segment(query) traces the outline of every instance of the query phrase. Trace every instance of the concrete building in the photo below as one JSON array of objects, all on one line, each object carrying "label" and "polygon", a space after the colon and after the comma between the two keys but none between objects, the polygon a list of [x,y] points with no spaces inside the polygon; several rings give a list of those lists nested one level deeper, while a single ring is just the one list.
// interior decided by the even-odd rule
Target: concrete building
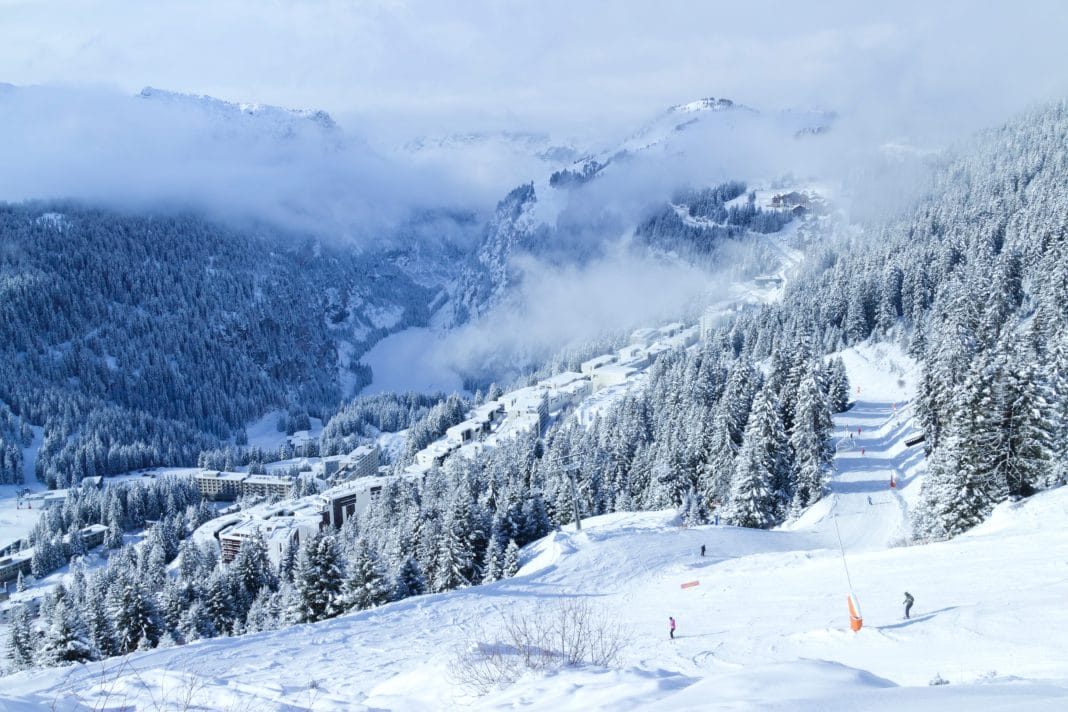
[{"label": "concrete building", "polygon": [[704,340],[709,340],[717,329],[718,329],[732,313],[728,310],[716,307],[708,307],[701,316],[699,324],[699,337]]},{"label": "concrete building", "polygon": [[338,529],[352,516],[362,516],[380,495],[384,488],[397,481],[419,481],[422,477],[422,472],[416,474],[384,477],[366,477],[351,481],[330,489],[318,496],[323,504],[323,522]]},{"label": "concrete building", "polygon": [[231,501],[235,500],[242,494],[241,483],[248,475],[244,473],[205,471],[195,475],[195,483],[202,497],[206,499]]},{"label": "concrete building", "polygon": [[685,329],[685,325],[681,323],[675,322],[661,327],[657,330],[659,333],[659,338],[671,337],[677,335]]},{"label": "concrete building", "polygon": [[322,495],[325,505],[325,520],[331,526],[339,528],[352,516],[359,516],[366,512],[372,501],[377,499],[387,481],[382,478],[372,477],[354,481],[328,491]]},{"label": "concrete building", "polygon": [[416,464],[427,470],[434,466],[441,466],[446,458],[453,452],[461,446],[457,441],[444,440],[437,440],[415,454]]},{"label": "concrete building", "polygon": [[0,583],[4,583],[17,580],[20,571],[24,577],[31,575],[31,561],[33,553],[33,549],[28,549],[0,559]]},{"label": "concrete building", "polygon": [[19,501],[20,505],[30,509],[36,509],[45,510],[57,507],[61,507],[65,501],[67,496],[67,489],[61,489],[30,494],[21,497]]},{"label": "concrete building", "polygon": [[580,370],[582,374],[592,377],[594,371],[605,366],[615,363],[618,359],[617,354],[608,354],[599,356],[584,362],[580,365]]},{"label": "concrete building", "polygon": [[501,397],[509,420],[521,415],[533,415],[537,416],[539,431],[544,426],[549,414],[548,395],[546,388],[536,386],[530,386],[513,391]]},{"label": "concrete building", "polygon": [[277,567],[287,546],[291,542],[299,546],[315,536],[322,528],[322,515],[313,509],[288,513],[284,513],[262,519],[249,519],[240,522],[219,535],[222,563],[231,563],[237,555],[243,543],[259,532],[266,542],[268,557]]},{"label": "concrete building", "polygon": [[257,496],[285,498],[292,495],[295,483],[294,478],[269,475],[248,475],[240,482],[240,491],[242,496]]},{"label": "concrete building", "polygon": [[598,369],[594,372],[592,380],[594,390],[598,390],[623,383],[634,374],[638,373],[638,369],[628,365],[609,365]]},{"label": "concrete building", "polygon": [[643,368],[649,364],[649,358],[647,353],[646,346],[632,344],[622,348],[618,352],[618,363],[622,365],[626,365],[638,368]]},{"label": "concrete building", "polygon": [[[16,580],[20,571],[25,576],[31,575],[31,563],[33,555],[33,547],[25,550],[16,552],[6,557],[0,559],[0,583]],[[79,533],[87,549],[91,549],[102,544],[107,530],[106,526],[99,524],[93,524],[82,528]],[[64,538],[69,543],[69,535]]]},{"label": "concrete building", "polygon": [[546,392],[548,411],[554,412],[566,406],[577,404],[592,392],[592,383],[589,377],[577,372],[564,372],[538,382],[538,386],[542,387]]},{"label": "concrete building", "polygon": [[338,481],[343,481],[347,479],[357,479],[361,477],[372,477],[377,473],[380,459],[380,453],[377,444],[371,443],[366,445],[361,445],[346,455],[338,457],[325,458],[323,462],[323,477]]},{"label": "concrete building", "polygon": [[646,347],[653,343],[659,335],[657,329],[651,328],[640,328],[631,333],[630,344]]},{"label": "concrete building", "polygon": [[480,423],[482,425],[484,433],[489,433],[493,425],[503,419],[505,411],[503,403],[499,399],[484,404],[473,409],[470,414],[470,420]]},{"label": "concrete building", "polygon": [[463,445],[480,439],[483,433],[483,424],[469,419],[446,429],[446,438],[451,441],[460,445]]}]

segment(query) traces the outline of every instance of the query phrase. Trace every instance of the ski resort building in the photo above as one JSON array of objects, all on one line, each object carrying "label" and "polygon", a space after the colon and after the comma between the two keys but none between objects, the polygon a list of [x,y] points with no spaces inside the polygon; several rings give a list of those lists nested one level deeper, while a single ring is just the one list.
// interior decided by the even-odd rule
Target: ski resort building
[{"label": "ski resort building", "polygon": [[605,366],[615,363],[618,359],[617,355],[613,354],[608,354],[599,356],[584,362],[580,366],[580,370],[582,374],[592,377],[596,370]]},{"label": "ski resort building", "polygon": [[33,553],[33,549],[28,549],[0,559],[0,583],[4,583],[16,580],[20,572],[25,576],[31,575],[31,564]]},{"label": "ski resort building", "polygon": [[549,403],[547,389],[537,386],[529,386],[511,392],[503,396],[498,400],[503,401],[505,410],[509,419],[524,415],[532,415],[537,417],[537,423],[539,430],[543,427],[548,418],[549,412]]},{"label": "ski resort building", "polygon": [[649,364],[649,358],[646,346],[632,344],[622,348],[618,352],[618,363],[638,368],[643,368]]},{"label": "ski resort building", "polygon": [[634,331],[631,335],[629,344],[638,346],[647,347],[653,343],[659,335],[658,329],[653,328],[642,328]]},{"label": "ski resort building", "polygon": [[277,567],[287,546],[291,542],[298,546],[312,538],[322,529],[322,515],[316,510],[278,515],[263,519],[249,519],[241,522],[219,535],[222,563],[231,563],[237,555],[243,543],[260,532],[266,542],[268,557]]},{"label": "ski resort building", "polygon": [[201,496],[206,499],[232,501],[240,496],[289,497],[292,493],[295,482],[295,478],[276,475],[250,475],[246,473],[205,471],[197,474],[194,479]]},{"label": "ski resort building", "polygon": [[295,483],[295,479],[290,477],[283,477],[272,475],[247,475],[240,485],[240,491],[243,496],[259,496],[285,498],[291,496]]},{"label": "ski resort building", "polygon": [[611,386],[622,384],[640,370],[632,365],[610,365],[599,368],[594,373],[592,379],[593,390],[596,391]]},{"label": "ski resort building", "polygon": [[[0,583],[5,583],[16,580],[20,571],[25,576],[31,575],[31,564],[34,550],[32,547],[25,550],[16,552],[9,556],[0,559]],[[82,528],[79,532],[86,549],[91,549],[102,544],[107,530],[106,526],[99,524],[93,524]],[[71,535],[65,535],[63,539],[69,543]]]},{"label": "ski resort building", "polygon": [[337,480],[349,480],[376,475],[380,460],[380,453],[377,444],[369,444],[360,446],[338,460],[338,464],[334,472],[328,473],[323,474]]},{"label": "ski resort building", "polygon": [[435,466],[440,466],[449,455],[461,446],[458,442],[443,439],[434,442],[415,454],[416,465],[421,466],[423,472]]},{"label": "ski resort building", "polygon": [[248,475],[244,473],[228,472],[207,471],[196,474],[195,483],[202,497],[206,499],[232,501],[237,499],[242,494],[241,483]]},{"label": "ski resort building", "polygon": [[409,475],[382,477],[373,476],[351,481],[326,491],[319,496],[323,506],[322,513],[323,523],[339,529],[352,515],[361,516],[367,511],[373,501],[378,498],[384,488],[398,479],[417,480],[421,478],[422,473]]},{"label": "ski resort building", "polygon": [[546,390],[548,412],[554,412],[566,406],[577,404],[592,392],[592,384],[589,377],[577,372],[564,372],[538,382],[538,386]]}]

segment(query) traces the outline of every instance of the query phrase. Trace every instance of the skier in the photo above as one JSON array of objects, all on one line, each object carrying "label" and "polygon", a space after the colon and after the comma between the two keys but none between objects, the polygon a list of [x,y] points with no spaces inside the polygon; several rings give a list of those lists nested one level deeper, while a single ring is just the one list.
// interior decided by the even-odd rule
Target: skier
[{"label": "skier", "polygon": [[714,515],[714,525],[717,526],[718,526],[719,522],[719,515],[718,513]]},{"label": "skier", "polygon": [[910,610],[914,602],[913,596],[909,593],[905,592],[904,596],[905,614],[905,618],[908,619],[910,618]]},{"label": "skier", "polygon": [[703,543],[700,548],[700,552],[702,557],[706,556],[705,555],[706,547]]},{"label": "skier", "polygon": [[868,504],[871,505],[873,504],[870,494],[867,498]]},{"label": "skier", "polygon": [[669,616],[669,635],[670,639],[674,639],[674,635],[676,628],[676,623],[673,617]]}]

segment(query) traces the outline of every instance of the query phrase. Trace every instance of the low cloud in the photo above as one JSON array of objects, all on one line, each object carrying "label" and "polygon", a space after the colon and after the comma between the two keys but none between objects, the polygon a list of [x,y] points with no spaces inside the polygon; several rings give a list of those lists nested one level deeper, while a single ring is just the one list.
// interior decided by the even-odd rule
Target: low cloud
[{"label": "low cloud", "polygon": [[606,255],[583,266],[550,264],[527,257],[516,260],[522,274],[522,284],[503,302],[476,321],[450,332],[439,348],[439,361],[459,372],[484,376],[515,375],[516,364],[534,363],[561,349],[644,326],[658,325],[675,320],[726,291],[714,276],[699,268],[669,259],[641,255],[618,242]]},{"label": "low cloud", "polygon": [[0,144],[4,160],[0,166],[0,199],[10,201],[33,199],[73,199],[130,209],[196,209],[220,218],[263,221],[294,230],[362,242],[382,238],[413,214],[446,206],[456,210],[472,204],[471,192],[441,173],[381,157],[361,139],[342,130],[323,112],[293,112],[277,108],[242,105],[148,90],[136,96],[98,87],[0,87]]}]

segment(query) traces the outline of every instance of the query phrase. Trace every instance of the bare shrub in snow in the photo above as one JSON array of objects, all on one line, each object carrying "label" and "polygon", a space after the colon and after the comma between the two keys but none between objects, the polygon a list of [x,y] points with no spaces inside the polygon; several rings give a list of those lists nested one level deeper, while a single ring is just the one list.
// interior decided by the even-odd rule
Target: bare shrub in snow
[{"label": "bare shrub in snow", "polygon": [[568,599],[557,603],[503,613],[495,625],[485,625],[470,636],[452,668],[452,675],[456,683],[476,694],[482,694],[512,683],[525,673],[544,671],[568,666],[591,665],[609,667],[617,663],[626,645],[626,638],[618,623],[586,599]]}]

